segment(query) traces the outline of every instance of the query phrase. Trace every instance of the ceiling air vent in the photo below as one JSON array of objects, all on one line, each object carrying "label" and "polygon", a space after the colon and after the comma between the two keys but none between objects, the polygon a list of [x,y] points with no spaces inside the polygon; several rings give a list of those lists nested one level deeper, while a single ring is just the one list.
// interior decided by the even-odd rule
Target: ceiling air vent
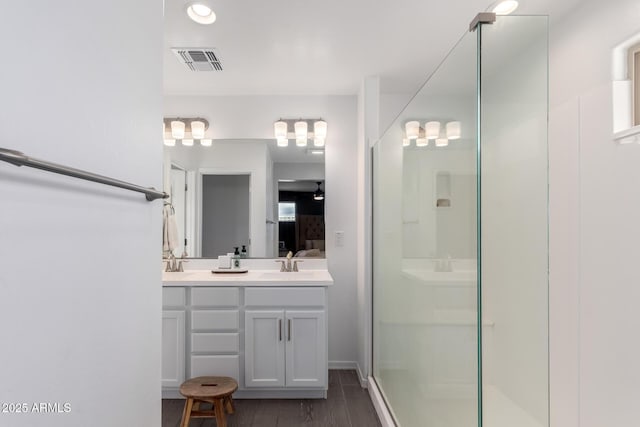
[{"label": "ceiling air vent", "polygon": [[222,71],[223,69],[219,56],[214,48],[173,48],[171,49],[181,63],[185,64],[191,71]]}]

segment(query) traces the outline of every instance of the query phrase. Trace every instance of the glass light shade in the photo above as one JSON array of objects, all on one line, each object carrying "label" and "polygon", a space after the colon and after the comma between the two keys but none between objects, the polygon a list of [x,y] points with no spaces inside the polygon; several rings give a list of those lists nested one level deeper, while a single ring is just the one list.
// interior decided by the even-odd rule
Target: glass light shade
[{"label": "glass light shade", "polygon": [[307,145],[307,139],[306,137],[304,138],[296,138],[296,146],[301,147],[306,147]]},{"label": "glass light shade", "polygon": [[289,145],[289,141],[286,137],[284,138],[277,138],[277,146],[280,147],[286,147]]},{"label": "glass light shade", "polygon": [[446,124],[446,133],[447,139],[451,140],[460,139],[461,137],[461,123],[458,121],[451,121]]},{"label": "glass light shade", "polygon": [[[305,142],[308,136],[308,129],[307,122],[303,121],[299,121],[294,124],[295,129],[295,133],[296,139],[301,139],[305,138]],[[305,144],[306,146],[306,141]]]},{"label": "glass light shade", "polygon": [[435,140],[435,145],[438,147],[443,147],[448,145],[448,139],[446,138],[439,138]]},{"label": "glass light shade", "polygon": [[211,147],[212,145],[212,139],[200,139],[200,142],[201,146],[207,147]]},{"label": "glass light shade", "polygon": [[324,120],[320,120],[315,122],[314,123],[314,137],[320,139],[325,140],[327,135],[327,122],[323,121]]},{"label": "glass light shade", "polygon": [[409,146],[411,143],[411,141],[407,138],[403,138],[402,142],[402,146],[405,147]]},{"label": "glass light shade", "polygon": [[216,15],[206,0],[187,1],[186,8],[187,14],[191,19],[197,23],[205,25],[214,23],[216,19]]},{"label": "glass light shade", "polygon": [[287,123],[283,121],[278,121],[274,123],[274,137],[279,140],[281,139],[285,139],[287,138],[287,134],[288,128]]},{"label": "glass light shade", "polygon": [[419,122],[417,121],[410,121],[405,124],[405,127],[406,137],[411,140],[412,139],[417,139],[419,135]]},{"label": "glass light shade", "polygon": [[314,146],[317,147],[324,147],[325,145],[325,139],[317,136],[315,136],[314,139]]},{"label": "glass light shade", "polygon": [[171,121],[171,134],[174,140],[175,139],[183,139],[185,135],[185,123],[181,121]]},{"label": "glass light shade", "polygon": [[191,121],[190,126],[191,130],[192,138],[200,140],[204,138],[205,134],[205,123],[201,121]]},{"label": "glass light shade", "polygon": [[176,142],[176,140],[174,139],[164,139],[164,144],[165,146],[169,146],[171,147],[175,146]]},{"label": "glass light shade", "polygon": [[182,139],[181,142],[183,146],[193,146],[194,142],[194,140],[192,139]]},{"label": "glass light shade", "polygon": [[439,137],[440,131],[440,122],[436,121],[430,121],[425,123],[425,138],[428,139],[436,139]]},{"label": "glass light shade", "polygon": [[429,141],[427,138],[417,138],[416,141],[416,146],[419,147],[423,147],[428,145]]},{"label": "glass light shade", "polygon": [[516,10],[518,6],[518,1],[512,0],[507,0],[499,2],[491,11],[497,15],[506,15],[510,14]]}]

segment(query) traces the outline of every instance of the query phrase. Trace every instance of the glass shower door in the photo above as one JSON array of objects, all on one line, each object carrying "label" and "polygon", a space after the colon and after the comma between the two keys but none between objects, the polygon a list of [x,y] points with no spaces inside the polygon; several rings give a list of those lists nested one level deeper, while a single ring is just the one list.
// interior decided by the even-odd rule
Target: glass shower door
[{"label": "glass shower door", "polygon": [[406,427],[474,427],[478,424],[477,260],[477,196],[477,34],[467,33],[374,147],[373,216],[374,229],[373,288],[374,315],[373,322],[373,356],[374,378],[398,425]]},{"label": "glass shower door", "polygon": [[546,16],[500,16],[494,24],[481,24],[475,32],[467,33],[373,147],[373,378],[397,424],[406,427],[543,427],[549,425],[548,308],[548,231],[547,90],[548,26]]}]

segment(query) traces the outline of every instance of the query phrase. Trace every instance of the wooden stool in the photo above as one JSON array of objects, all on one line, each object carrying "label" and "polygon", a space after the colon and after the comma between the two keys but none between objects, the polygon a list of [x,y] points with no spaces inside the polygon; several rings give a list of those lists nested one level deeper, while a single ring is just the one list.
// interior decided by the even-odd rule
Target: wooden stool
[{"label": "wooden stool", "polygon": [[[226,421],[225,410],[230,414],[234,414],[234,407],[231,394],[237,390],[238,386],[237,382],[233,378],[225,377],[204,376],[191,379],[183,383],[180,387],[180,393],[187,398],[180,427],[188,427],[191,418],[216,418],[217,427],[227,427]],[[213,410],[200,410],[199,405],[204,402],[213,403]]]}]

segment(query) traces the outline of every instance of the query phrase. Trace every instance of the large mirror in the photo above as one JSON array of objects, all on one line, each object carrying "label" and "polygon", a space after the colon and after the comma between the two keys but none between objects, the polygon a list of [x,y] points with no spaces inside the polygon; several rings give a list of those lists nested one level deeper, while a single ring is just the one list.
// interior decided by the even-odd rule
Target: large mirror
[{"label": "large mirror", "polygon": [[324,150],[311,147],[298,147],[290,143],[288,147],[278,147],[273,139],[234,140],[214,140],[211,147],[181,145],[179,141],[172,147],[165,147],[164,162],[164,188],[171,195],[164,207],[165,218],[169,217],[175,228],[167,232],[167,218],[164,225],[163,240],[164,256],[172,253],[177,257],[213,258],[232,252],[237,247],[242,254],[254,258],[272,258],[285,255],[290,251],[298,257],[324,257],[325,249],[324,205]]}]

